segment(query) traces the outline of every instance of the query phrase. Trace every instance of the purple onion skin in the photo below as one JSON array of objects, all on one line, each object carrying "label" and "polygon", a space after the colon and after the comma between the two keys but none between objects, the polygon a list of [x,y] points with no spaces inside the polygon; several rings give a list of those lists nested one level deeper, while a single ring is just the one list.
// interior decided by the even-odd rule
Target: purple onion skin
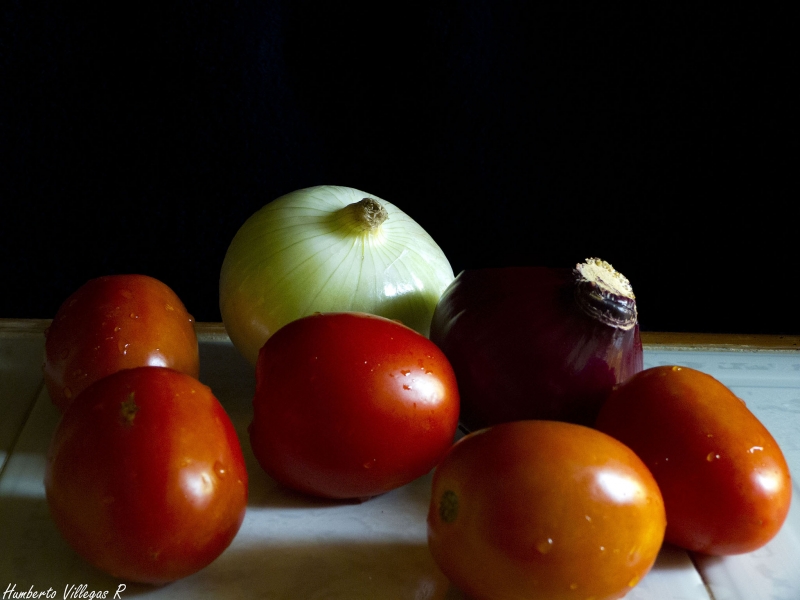
[{"label": "purple onion skin", "polygon": [[541,267],[510,267],[462,271],[443,294],[433,314],[430,339],[442,349],[454,368],[461,397],[461,428],[470,431],[513,420],[540,419],[564,421],[591,426],[612,387],[643,369],[643,354],[638,322],[632,328],[625,330],[608,325],[584,312],[575,301],[576,278],[572,270]]}]

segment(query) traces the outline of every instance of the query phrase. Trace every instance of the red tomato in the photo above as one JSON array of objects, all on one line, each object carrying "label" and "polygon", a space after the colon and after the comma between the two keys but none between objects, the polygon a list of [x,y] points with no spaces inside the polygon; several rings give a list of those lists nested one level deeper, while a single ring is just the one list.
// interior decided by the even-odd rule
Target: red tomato
[{"label": "red tomato", "polygon": [[666,514],[658,486],[644,464],[631,450],[609,436],[582,425],[553,421],[530,420],[505,423],[471,433],[457,442],[435,470],[428,521],[428,543],[434,559],[448,578],[470,598],[494,600],[524,598],[553,600],[593,598],[607,600],[623,597],[652,568],[663,541]]},{"label": "red tomato", "polygon": [[63,411],[75,396],[96,380],[121,369],[142,366],[170,367],[195,377],[199,376],[199,354],[193,319],[173,290],[159,280],[143,275],[111,275],[90,280],[65,300],[46,332],[44,373],[47,389],[54,404]]},{"label": "red tomato", "polygon": [[787,516],[791,497],[790,473],[782,452],[769,432],[732,391],[710,375],[687,367],[661,366],[642,371],[615,389],[602,408],[595,426],[631,447],[649,467],[662,490],[667,512],[666,540],[689,550],[718,555],[745,553],[761,547],[777,533]]},{"label": "red tomato", "polygon": [[51,441],[45,477],[46,498],[56,526],[68,543],[92,565],[120,579],[151,583],[163,583],[182,578],[208,565],[231,543],[245,516],[248,479],[240,443],[228,415],[208,387],[191,377],[168,368],[140,367],[111,374],[85,389],[65,411]]},{"label": "red tomato", "polygon": [[362,313],[318,313],[289,323],[277,331],[261,348],[256,365],[256,388],[250,438],[253,452],[265,471],[284,485],[309,494],[333,498],[366,498],[394,489],[430,471],[453,443],[458,419],[459,398],[453,369],[439,349],[428,339],[396,321]]}]

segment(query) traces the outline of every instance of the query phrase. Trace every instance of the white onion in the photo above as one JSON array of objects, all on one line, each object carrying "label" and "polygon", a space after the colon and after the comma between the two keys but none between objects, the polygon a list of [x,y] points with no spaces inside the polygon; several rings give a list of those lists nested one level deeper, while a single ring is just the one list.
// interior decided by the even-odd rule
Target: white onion
[{"label": "white onion", "polygon": [[443,291],[454,279],[453,270],[442,250],[422,227],[391,203],[353,188],[336,186],[319,186],[298,190],[273,200],[251,216],[236,233],[226,253],[220,274],[220,305],[222,320],[233,344],[254,365],[261,347],[272,334],[288,322],[315,312],[366,312],[394,319],[427,336],[435,307]]}]

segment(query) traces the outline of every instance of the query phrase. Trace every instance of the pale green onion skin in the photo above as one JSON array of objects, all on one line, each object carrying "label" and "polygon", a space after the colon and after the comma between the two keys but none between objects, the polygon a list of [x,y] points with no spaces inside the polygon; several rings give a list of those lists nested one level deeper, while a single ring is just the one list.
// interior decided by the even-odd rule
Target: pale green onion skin
[{"label": "pale green onion skin", "polygon": [[[220,274],[220,307],[223,323],[233,344],[251,364],[255,364],[260,348],[273,333],[289,322],[316,312],[358,311],[379,315],[399,321],[427,337],[434,309],[441,295],[454,278],[452,267],[440,247],[422,227],[394,205],[373,195],[349,187],[319,186],[295,191],[270,202],[251,216],[236,233],[226,253]],[[344,208],[365,198],[377,200],[389,214],[384,222],[373,230],[367,230]]]}]

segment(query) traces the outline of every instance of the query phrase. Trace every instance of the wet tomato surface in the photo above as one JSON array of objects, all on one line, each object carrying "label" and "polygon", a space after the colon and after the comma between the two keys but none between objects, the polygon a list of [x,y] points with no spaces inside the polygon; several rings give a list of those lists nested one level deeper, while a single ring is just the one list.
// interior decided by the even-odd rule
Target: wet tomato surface
[{"label": "wet tomato surface", "polygon": [[267,473],[282,484],[308,494],[331,498],[368,498],[399,487],[430,471],[453,443],[458,421],[459,397],[455,376],[446,357],[430,340],[398,322],[365,313],[319,313],[289,323],[273,334],[261,349],[256,365],[256,389],[253,402],[254,414],[250,429],[250,440],[254,455]]},{"label": "wet tomato surface", "polygon": [[772,435],[732,390],[710,375],[687,367],[667,365],[646,369],[616,388],[601,409],[596,426],[631,447],[643,460],[656,478],[664,498],[668,520],[666,539],[672,543],[690,550],[716,555],[740,554],[757,549],[774,537],[786,519],[791,501],[791,484],[789,470],[781,450]]},{"label": "wet tomato surface", "polygon": [[145,275],[127,274],[104,276],[88,281],[63,302],[46,332],[44,375],[47,388],[53,402],[62,412],[77,394],[98,379],[122,369],[141,366],[169,367],[195,377],[199,376],[199,351],[193,318],[173,290],[161,281]]},{"label": "wet tomato surface", "polygon": [[469,434],[456,443],[434,472],[430,510],[428,516],[428,544],[437,563],[455,586],[474,599],[528,598],[553,600],[594,598],[598,600],[620,598],[632,589],[653,566],[662,543],[665,527],[665,510],[657,484],[641,460],[627,447],[603,433],[581,425],[552,421],[529,420],[504,423]]},{"label": "wet tomato surface", "polygon": [[209,388],[185,374],[163,367],[141,367],[119,371],[98,381],[81,392],[64,412],[52,440],[47,459],[45,485],[47,503],[58,530],[71,547],[92,565],[122,580],[161,584],[181,578],[206,567],[228,547],[241,526],[245,513],[248,491],[248,479],[239,439],[225,411]]}]

